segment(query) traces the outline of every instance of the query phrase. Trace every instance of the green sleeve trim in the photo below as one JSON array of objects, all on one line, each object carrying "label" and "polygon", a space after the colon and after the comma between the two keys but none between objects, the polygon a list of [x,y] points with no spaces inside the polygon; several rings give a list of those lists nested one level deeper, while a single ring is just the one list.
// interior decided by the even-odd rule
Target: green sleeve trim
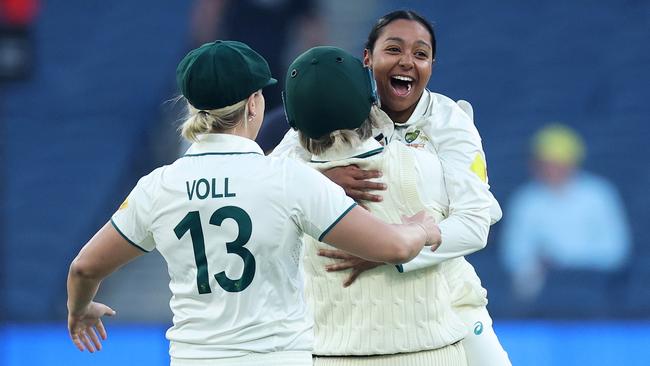
[{"label": "green sleeve trim", "polygon": [[146,253],[148,253],[151,251],[148,251],[143,248],[131,240],[121,231],[111,217],[110,221],[112,225],[119,234],[130,244],[142,251]]},{"label": "green sleeve trim", "polygon": [[384,147],[380,147],[380,148],[375,149],[359,155],[352,157],[355,158],[365,158],[370,157],[376,155],[380,153],[384,150]]},{"label": "green sleeve trim", "polygon": [[397,269],[399,273],[404,273],[403,265],[401,264],[397,264],[399,265],[395,265],[395,266]]},{"label": "green sleeve trim", "polygon": [[337,223],[350,211],[356,206],[357,206],[357,203],[355,202],[340,215],[324,232],[319,236],[318,241],[322,241],[322,240]]}]

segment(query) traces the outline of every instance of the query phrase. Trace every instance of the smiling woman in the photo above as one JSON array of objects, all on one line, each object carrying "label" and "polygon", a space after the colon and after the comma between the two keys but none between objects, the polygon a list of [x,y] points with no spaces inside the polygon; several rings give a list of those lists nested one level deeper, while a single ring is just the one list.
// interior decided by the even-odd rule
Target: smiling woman
[{"label": "smiling woman", "polygon": [[404,12],[404,14],[413,14],[412,19],[392,18],[388,16],[382,18],[371,32],[364,51],[364,64],[372,69],[382,101],[382,108],[391,118],[396,123],[405,123],[413,112],[426,87],[431,75],[433,62],[435,58],[435,50],[436,44],[433,30],[429,24],[414,13]]}]

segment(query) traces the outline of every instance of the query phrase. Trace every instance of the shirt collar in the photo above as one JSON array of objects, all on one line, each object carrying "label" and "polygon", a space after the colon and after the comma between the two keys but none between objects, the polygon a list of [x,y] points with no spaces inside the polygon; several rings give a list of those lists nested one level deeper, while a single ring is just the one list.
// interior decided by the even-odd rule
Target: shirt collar
[{"label": "shirt collar", "polygon": [[193,156],[211,154],[258,154],[263,155],[263,152],[259,145],[254,141],[244,137],[230,134],[218,134],[211,133],[207,134],[199,135],[199,141],[192,144],[184,156]]},{"label": "shirt collar", "polygon": [[422,118],[426,113],[429,103],[431,97],[430,94],[430,90],[424,89],[423,93],[417,104],[415,109],[407,121],[403,123],[395,123],[395,127],[400,128],[407,127],[414,124]]},{"label": "shirt collar", "polygon": [[339,148],[329,149],[325,153],[318,155],[312,155],[311,162],[325,162],[341,160],[352,158],[365,158],[379,153],[383,150],[383,146],[373,138],[369,138],[357,146],[352,146],[345,144],[341,144]]}]

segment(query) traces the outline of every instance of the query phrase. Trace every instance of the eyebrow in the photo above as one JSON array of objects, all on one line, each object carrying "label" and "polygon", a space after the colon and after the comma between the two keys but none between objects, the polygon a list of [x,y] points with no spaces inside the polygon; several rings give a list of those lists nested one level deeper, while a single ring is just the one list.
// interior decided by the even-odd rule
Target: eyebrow
[{"label": "eyebrow", "polygon": [[[395,41],[401,43],[405,43],[405,42],[402,38],[398,37],[389,37],[385,40],[388,41]],[[431,46],[426,41],[420,40],[418,40],[414,42],[417,44],[419,44],[425,46],[430,49],[431,49]]]}]

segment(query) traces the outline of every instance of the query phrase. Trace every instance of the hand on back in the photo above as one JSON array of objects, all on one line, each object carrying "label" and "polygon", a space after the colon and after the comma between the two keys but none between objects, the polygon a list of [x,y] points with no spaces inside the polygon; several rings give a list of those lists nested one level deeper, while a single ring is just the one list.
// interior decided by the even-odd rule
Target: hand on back
[{"label": "hand on back", "polygon": [[375,194],[369,192],[373,191],[379,191],[387,189],[385,184],[371,181],[370,179],[378,178],[382,176],[382,172],[375,170],[364,170],[355,165],[348,165],[350,166],[338,167],[327,170],[323,174],[336,184],[342,187],[347,195],[357,201],[363,201],[382,202],[382,196]]}]

